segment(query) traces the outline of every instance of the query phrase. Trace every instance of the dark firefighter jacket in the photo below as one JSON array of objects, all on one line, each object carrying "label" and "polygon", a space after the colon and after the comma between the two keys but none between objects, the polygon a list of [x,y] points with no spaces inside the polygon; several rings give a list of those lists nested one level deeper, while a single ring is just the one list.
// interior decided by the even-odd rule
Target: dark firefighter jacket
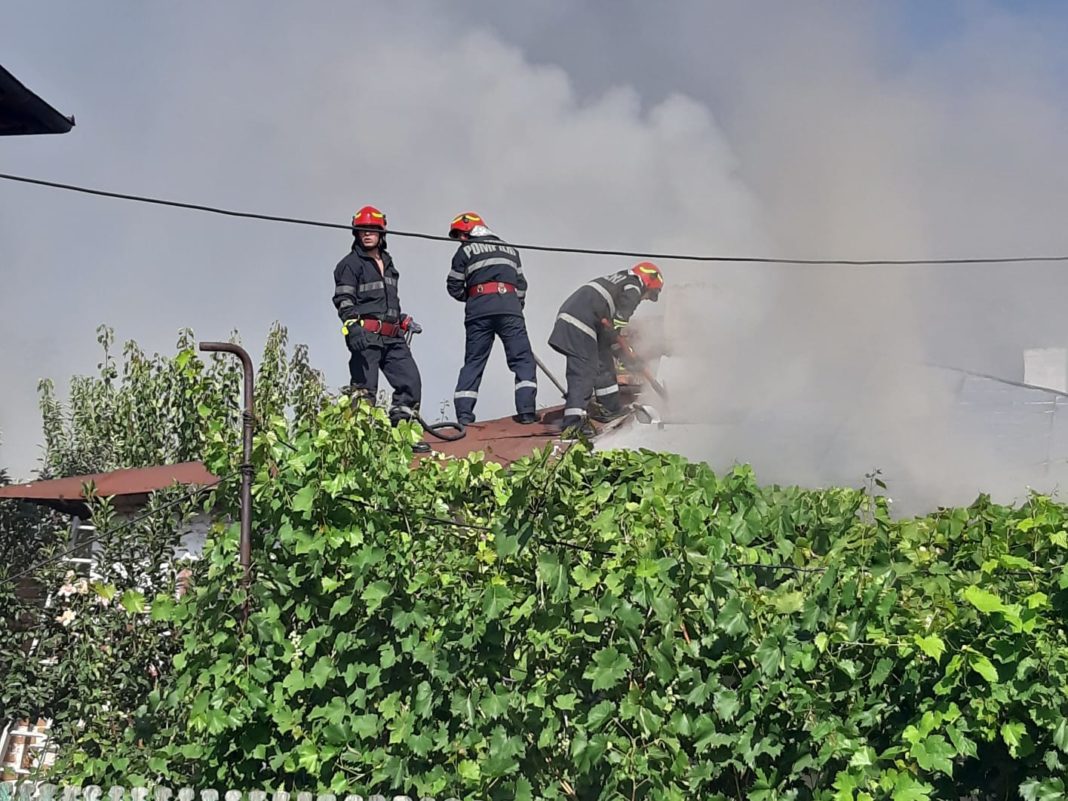
[{"label": "dark firefighter jacket", "polygon": [[613,274],[596,278],[585,284],[573,293],[560,308],[560,314],[568,314],[590,325],[606,320],[624,325],[629,321],[642,298],[643,285],[640,279],[627,269]]},{"label": "dark firefighter jacket", "polygon": [[[455,299],[466,303],[466,321],[492,315],[522,315],[527,285],[517,250],[502,243],[498,237],[489,235],[472,237],[457,249],[446,283],[448,293]],[[515,287],[517,291],[503,293],[493,292],[469,297],[470,288],[488,282],[506,283]]]},{"label": "dark firefighter jacket", "polygon": [[[560,308],[550,341],[554,348],[564,353],[575,353],[584,350],[583,339],[602,344],[614,335],[614,328],[627,324],[642,298],[643,286],[641,280],[627,269],[610,275],[597,278],[582,286],[566,299]],[[608,320],[612,328],[606,329],[602,320]]]},{"label": "dark firefighter jacket", "polygon": [[335,288],[333,302],[342,321],[365,317],[390,322],[400,322],[401,312],[398,290],[399,274],[388,251],[384,247],[379,250],[385,270],[380,274],[373,257],[372,259],[356,241],[351,252],[338,263],[334,271]]}]

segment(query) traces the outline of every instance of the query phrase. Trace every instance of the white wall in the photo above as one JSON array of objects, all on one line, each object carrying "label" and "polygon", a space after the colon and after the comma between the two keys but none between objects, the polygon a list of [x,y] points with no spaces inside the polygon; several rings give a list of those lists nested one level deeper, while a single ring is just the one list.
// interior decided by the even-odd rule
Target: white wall
[{"label": "white wall", "polygon": [[1034,386],[1042,387],[1062,392],[1068,392],[1068,349],[1054,347],[1050,348],[1040,348],[1026,349],[1024,353],[1024,383]]}]

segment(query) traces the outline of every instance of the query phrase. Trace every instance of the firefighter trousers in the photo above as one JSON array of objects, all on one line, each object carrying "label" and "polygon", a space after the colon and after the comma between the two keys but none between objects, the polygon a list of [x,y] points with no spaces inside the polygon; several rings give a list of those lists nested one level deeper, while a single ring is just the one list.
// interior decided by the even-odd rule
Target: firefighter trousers
[{"label": "firefighter trousers", "polygon": [[380,370],[394,390],[389,415],[392,421],[413,418],[418,412],[421,396],[421,377],[409,347],[403,338],[385,337],[356,329],[345,340],[350,351],[349,368],[351,385],[365,392],[373,404],[377,397]]},{"label": "firefighter trousers", "polygon": [[465,424],[475,421],[474,411],[483,374],[496,337],[500,339],[503,345],[508,366],[515,376],[515,407],[518,414],[534,413],[536,401],[536,367],[523,316],[508,314],[504,315],[490,315],[473,319],[466,322],[465,362],[459,374],[454,395],[454,407],[458,421]]},{"label": "firefighter trousers", "polygon": [[607,342],[602,343],[589,339],[588,343],[578,340],[575,347],[564,353],[566,360],[566,377],[567,389],[562,426],[568,427],[581,425],[587,414],[588,405],[593,398],[610,413],[618,412],[622,408],[611,345]]}]

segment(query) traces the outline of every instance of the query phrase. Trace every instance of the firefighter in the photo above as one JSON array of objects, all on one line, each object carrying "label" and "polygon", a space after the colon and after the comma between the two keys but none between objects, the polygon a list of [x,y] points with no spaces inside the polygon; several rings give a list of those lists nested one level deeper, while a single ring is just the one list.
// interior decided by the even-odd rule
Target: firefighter
[{"label": "firefighter", "polygon": [[517,249],[504,244],[488,227],[480,216],[471,211],[457,216],[451,223],[449,236],[462,242],[454,256],[445,287],[452,298],[465,303],[465,362],[459,374],[454,395],[454,406],[458,422],[465,425],[475,422],[474,410],[483,373],[496,337],[501,338],[508,366],[515,375],[515,421],[524,424],[536,423],[536,367],[523,316],[527,284]]},{"label": "firefighter", "polygon": [[[386,216],[373,206],[364,206],[353,216],[352,223],[354,241],[350,253],[339,262],[334,271],[335,287],[333,301],[343,325],[342,329],[349,352],[350,392],[374,405],[376,399],[380,369],[394,390],[388,416],[393,424],[417,417],[421,395],[421,377],[405,338],[407,332],[418,333],[423,329],[408,315],[402,314],[398,293],[399,274],[386,247]],[[430,449],[425,443],[418,443],[416,450],[422,453]]]},{"label": "firefighter", "polygon": [[630,269],[594,279],[574,292],[560,307],[549,342],[552,348],[566,357],[566,377],[567,389],[562,429],[582,427],[591,398],[595,397],[611,419],[623,412],[617,381],[612,348],[640,302],[647,299],[656,303],[664,283],[662,274],[657,266],[649,262],[641,262]]}]

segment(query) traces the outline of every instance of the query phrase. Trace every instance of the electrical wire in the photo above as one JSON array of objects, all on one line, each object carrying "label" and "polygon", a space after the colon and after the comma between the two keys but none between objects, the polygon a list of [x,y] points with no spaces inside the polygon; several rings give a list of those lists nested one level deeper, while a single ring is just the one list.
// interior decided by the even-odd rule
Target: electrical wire
[{"label": "electrical wire", "polygon": [[[1055,262],[1068,262],[1068,255],[906,259],[878,258],[874,259],[806,258],[710,255],[663,253],[602,248],[558,246],[501,242],[519,250],[597,256],[625,257],[634,259],[712,263],[734,263],[833,266],[904,266],[1009,264]],[[27,184],[102,197],[203,212],[237,218],[350,231],[352,225],[302,218],[241,211],[195,203],[189,203],[127,193],[122,193],[4,173],[0,173],[0,179]],[[446,236],[390,229],[387,234],[396,237],[403,237],[456,244],[456,240]]]}]

